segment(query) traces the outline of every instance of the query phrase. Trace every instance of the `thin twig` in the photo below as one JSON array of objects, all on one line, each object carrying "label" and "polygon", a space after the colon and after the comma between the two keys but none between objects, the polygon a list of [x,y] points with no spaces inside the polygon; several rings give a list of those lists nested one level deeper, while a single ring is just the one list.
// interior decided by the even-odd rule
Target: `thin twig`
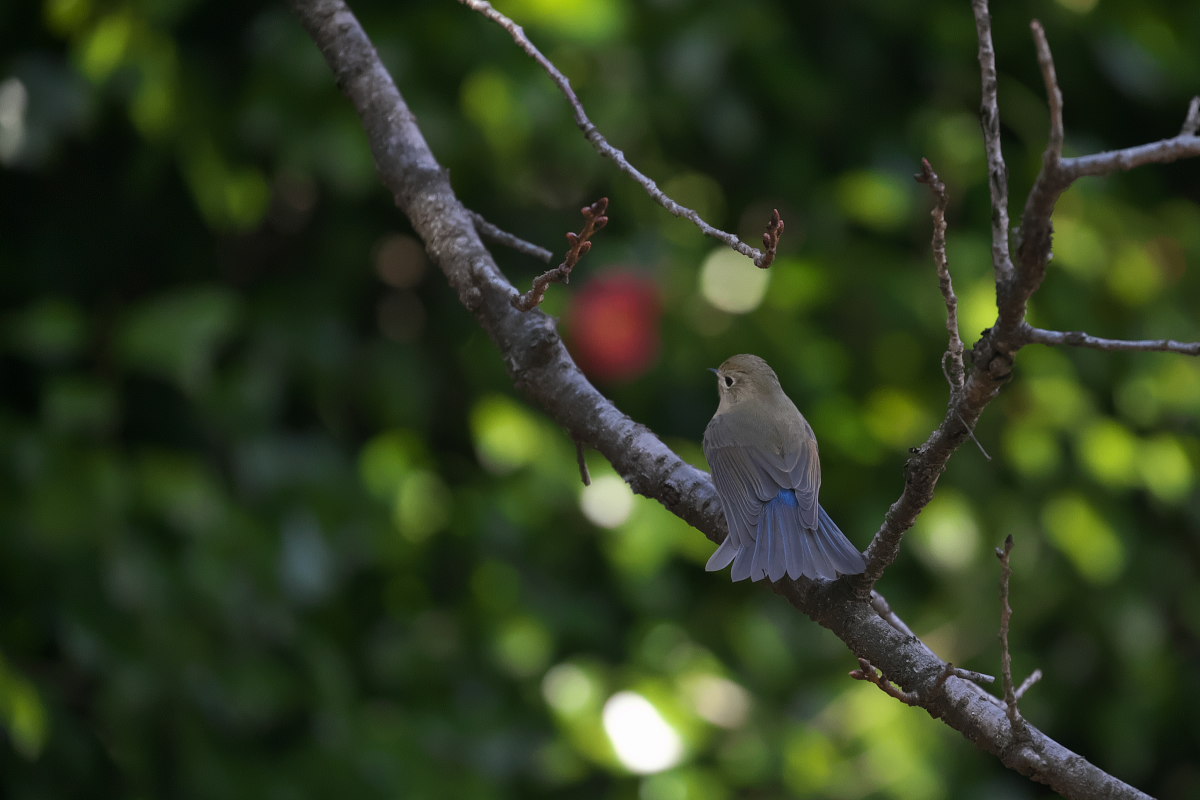
[{"label": "thin twig", "polygon": [[1038,682],[1042,679],[1043,675],[1042,671],[1039,667],[1031,673],[1014,692],[1014,699],[1019,702],[1027,691]]},{"label": "thin twig", "polygon": [[1011,569],[1010,556],[1014,543],[1011,534],[1006,537],[1003,548],[996,548],[995,553],[1001,563],[1000,597],[1001,603],[1001,621],[999,635],[1001,646],[1002,682],[1006,711],[1011,727],[1018,736],[1026,734],[1026,726],[1019,710],[1012,677],[1012,663],[1009,638],[1012,610],[1010,603],[1010,589]]},{"label": "thin twig", "polygon": [[564,95],[572,108],[575,121],[585,137],[599,153],[613,161],[620,170],[632,178],[657,202],[671,214],[689,220],[704,234],[723,242],[761,267],[768,266],[767,254],[743,242],[735,235],[711,226],[695,211],[680,204],[663,192],[653,180],[640,171],[629,162],[623,152],[610,144],[590,119],[566,76],[534,45],[517,23],[497,10],[485,0],[458,0],[464,5],[500,25],[523,51],[537,62]]},{"label": "thin twig", "polygon": [[1196,136],[1200,126],[1200,96],[1195,96],[1191,100],[1187,114],[1181,130],[1181,136]]},{"label": "thin twig", "polygon": [[1109,351],[1154,351],[1171,352],[1200,357],[1200,342],[1183,342],[1169,339],[1147,340],[1118,340],[1099,337],[1080,331],[1055,331],[1028,326],[1026,330],[1026,338],[1027,342],[1055,346],[1077,346]]},{"label": "thin twig", "polygon": [[1053,59],[1045,32],[1039,21],[1034,20],[1030,23],[1035,42],[1038,60],[1046,90],[1050,116],[1050,129],[1044,159],[1046,163],[1055,164],[1061,160],[1064,138],[1063,113],[1063,102],[1062,93],[1058,83]]},{"label": "thin twig", "polygon": [[993,459],[977,437],[972,426],[969,426],[959,415],[959,420],[966,429],[970,439],[974,442],[981,453],[987,461],[991,461]]},{"label": "thin twig", "polygon": [[1078,157],[1062,159],[1063,173],[1072,182],[1079,177],[1108,175],[1120,171],[1127,171],[1144,165],[1169,163],[1183,159],[1200,156],[1200,137],[1192,133],[1185,133],[1174,137],[1147,144]]},{"label": "thin twig", "polygon": [[919,696],[916,692],[904,691],[890,681],[865,658],[859,657],[858,662],[861,668],[850,671],[849,676],[857,680],[863,680],[873,683],[887,694],[911,706],[919,706]]},{"label": "thin twig", "polygon": [[591,237],[609,222],[606,213],[609,200],[605,197],[580,210],[585,219],[585,224],[579,233],[569,232],[565,235],[569,243],[569,247],[563,261],[556,267],[543,273],[534,279],[532,287],[528,292],[512,298],[512,305],[522,311],[529,311],[536,307],[543,301],[549,285],[554,282],[569,283],[571,272],[581,259],[592,247]]},{"label": "thin twig", "polygon": [[953,287],[946,250],[946,235],[947,225],[945,217],[948,200],[945,185],[926,158],[922,158],[922,171],[914,176],[917,181],[929,186],[935,201],[931,214],[933,220],[932,249],[939,280],[939,286],[945,302],[947,315],[948,349],[943,358],[943,370],[954,394],[960,391],[964,383],[965,369],[963,359],[964,346],[959,331],[957,307],[958,301]]},{"label": "thin twig", "polygon": [[548,264],[552,261],[554,255],[552,251],[522,239],[500,228],[487,220],[479,213],[470,210],[470,215],[479,234],[486,240],[504,246]]},{"label": "thin twig", "polygon": [[998,102],[998,83],[995,56],[991,30],[991,17],[986,0],[972,0],[976,25],[982,88],[980,118],[989,172],[989,183],[993,213],[992,218],[992,240],[993,264],[998,286],[1007,281],[1013,272],[1009,243],[1008,174],[1002,151]]},{"label": "thin twig", "polygon": [[582,483],[586,487],[591,485],[590,472],[585,457],[584,442],[576,437],[575,441],[578,466]]},{"label": "thin twig", "polygon": [[942,672],[935,683],[935,685],[940,687],[948,678],[952,676],[967,680],[980,685],[987,684],[991,684],[995,682],[995,677],[987,674],[975,671],[963,669],[955,666],[951,663],[947,662]]}]

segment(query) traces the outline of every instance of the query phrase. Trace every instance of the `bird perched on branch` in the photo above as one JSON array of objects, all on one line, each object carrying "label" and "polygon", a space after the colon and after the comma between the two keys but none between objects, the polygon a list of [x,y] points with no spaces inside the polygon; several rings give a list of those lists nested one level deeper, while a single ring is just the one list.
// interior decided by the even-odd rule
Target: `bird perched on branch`
[{"label": "bird perched on branch", "polygon": [[728,524],[729,535],[707,562],[706,571],[718,571],[732,563],[731,580],[780,580],[783,576],[834,579],[840,575],[864,572],[866,561],[818,503],[821,478],[817,443],[811,427],[782,389],[775,371],[758,355],[734,355],[713,371],[717,374],[720,403],[704,433],[703,445]]}]

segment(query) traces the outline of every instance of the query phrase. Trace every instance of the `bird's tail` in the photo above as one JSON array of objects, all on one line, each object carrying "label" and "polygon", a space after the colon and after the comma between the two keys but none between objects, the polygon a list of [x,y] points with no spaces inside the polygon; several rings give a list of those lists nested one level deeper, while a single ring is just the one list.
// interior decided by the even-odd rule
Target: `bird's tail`
[{"label": "bird's tail", "polygon": [[822,507],[818,506],[818,529],[813,538],[814,563],[820,565],[819,577],[834,579],[839,573],[845,575],[859,574],[865,571],[866,563],[863,554],[854,546]]},{"label": "bird's tail", "polygon": [[710,558],[706,570],[721,569],[732,561],[731,579],[735,581],[749,579],[756,581],[767,578],[773,582],[785,577],[834,580],[840,575],[858,574],[865,570],[865,559],[822,508],[818,507],[818,525],[816,530],[806,529],[801,522],[795,504],[778,499],[765,504],[759,519],[755,541],[739,548],[728,538]]}]

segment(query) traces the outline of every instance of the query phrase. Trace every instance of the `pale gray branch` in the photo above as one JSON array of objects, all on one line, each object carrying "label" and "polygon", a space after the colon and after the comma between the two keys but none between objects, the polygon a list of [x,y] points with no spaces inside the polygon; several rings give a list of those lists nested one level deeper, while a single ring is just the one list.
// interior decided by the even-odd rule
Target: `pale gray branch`
[{"label": "pale gray branch", "polygon": [[1190,102],[1188,111],[1181,129],[1181,135],[1186,136],[1195,136],[1200,128],[1200,96],[1194,96]]},{"label": "pale gray branch", "polygon": [[1062,99],[1047,38],[1040,24],[1034,21],[1032,28],[1047,93],[1051,120],[1049,141],[1039,174],[1027,198],[1017,239],[1016,272],[1011,280],[997,287],[999,308],[998,327],[1002,338],[1009,340],[1019,335],[1025,321],[1028,300],[1040,286],[1051,258],[1053,229],[1052,216],[1059,197],[1080,177],[1106,175],[1154,163],[1168,163],[1200,155],[1200,137],[1196,137],[1193,122],[1200,126],[1200,111],[1195,98],[1190,107],[1181,133],[1174,137],[1147,144],[1072,158],[1061,157],[1063,133]]},{"label": "pale gray branch", "polygon": [[1031,327],[1026,327],[1026,338],[1028,342],[1054,346],[1076,346],[1111,351],[1156,351],[1171,352],[1200,357],[1200,342],[1184,342],[1168,339],[1146,340],[1120,340],[1103,338],[1079,331],[1057,331]]},{"label": "pale gray branch", "polygon": [[522,239],[498,227],[476,212],[470,211],[470,215],[478,232],[484,239],[509,248],[549,264],[555,255],[549,250]]},{"label": "pale gray branch", "polygon": [[980,117],[988,166],[992,211],[992,241],[993,263],[997,285],[1002,285],[1009,280],[1013,270],[1009,243],[1010,229],[1007,167],[1002,152],[998,98],[998,83],[991,29],[991,18],[987,0],[972,0],[976,26],[982,87]]},{"label": "pale gray branch", "polygon": [[1039,21],[1033,20],[1030,26],[1034,36],[1038,60],[1047,94],[1047,99],[1050,115],[1050,129],[1045,153],[1043,159],[1045,163],[1056,163],[1061,160],[1064,140],[1063,105],[1062,93],[1057,80],[1056,69],[1045,32]]},{"label": "pale gray branch", "polygon": [[647,194],[673,215],[688,220],[703,233],[724,243],[739,253],[749,258],[758,266],[769,266],[768,254],[741,241],[739,237],[710,225],[696,211],[677,202],[660,189],[655,181],[633,166],[622,151],[610,144],[589,117],[568,78],[530,40],[521,26],[495,8],[485,0],[459,0],[459,2],[500,25],[523,51],[537,62],[564,95],[571,107],[575,121],[585,137],[600,154],[614,162],[618,168],[643,187]]}]

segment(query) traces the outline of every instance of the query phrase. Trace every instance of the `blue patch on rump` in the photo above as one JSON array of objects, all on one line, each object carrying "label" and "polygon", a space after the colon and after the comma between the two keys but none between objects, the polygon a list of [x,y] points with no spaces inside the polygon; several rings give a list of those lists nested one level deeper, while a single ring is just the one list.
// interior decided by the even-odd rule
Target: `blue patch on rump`
[{"label": "blue patch on rump", "polygon": [[777,501],[781,501],[786,505],[793,508],[799,507],[798,501],[794,490],[790,489],[780,491],[775,499]]}]

